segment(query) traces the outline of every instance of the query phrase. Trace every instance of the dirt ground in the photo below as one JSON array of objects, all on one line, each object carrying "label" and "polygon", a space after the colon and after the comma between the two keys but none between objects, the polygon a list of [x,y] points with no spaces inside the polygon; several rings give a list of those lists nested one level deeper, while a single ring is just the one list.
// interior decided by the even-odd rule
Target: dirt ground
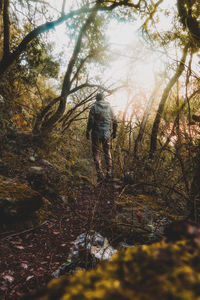
[{"label": "dirt ground", "polygon": [[108,230],[108,221],[112,213],[113,205],[113,200],[120,191],[116,191],[112,185],[100,185],[93,189],[82,188],[78,191],[78,198],[70,199],[66,202],[54,203],[51,207],[51,216],[39,225],[33,228],[20,231],[14,230],[0,233],[0,297],[2,300],[29,299],[37,292],[43,290],[52,278],[52,273],[61,265],[65,262],[69,254],[72,243],[79,234],[93,229],[103,234]]}]

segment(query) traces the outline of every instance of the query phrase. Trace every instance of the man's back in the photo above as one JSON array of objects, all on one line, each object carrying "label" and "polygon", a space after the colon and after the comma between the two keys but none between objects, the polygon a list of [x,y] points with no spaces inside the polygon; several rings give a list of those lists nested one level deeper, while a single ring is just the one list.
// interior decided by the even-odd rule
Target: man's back
[{"label": "man's back", "polygon": [[114,115],[113,114],[110,104],[104,100],[99,100],[101,101],[96,101],[94,105],[93,105],[91,109],[91,112],[93,119],[92,135],[96,135],[100,138],[104,137],[105,138],[110,138],[111,131],[111,127]]}]

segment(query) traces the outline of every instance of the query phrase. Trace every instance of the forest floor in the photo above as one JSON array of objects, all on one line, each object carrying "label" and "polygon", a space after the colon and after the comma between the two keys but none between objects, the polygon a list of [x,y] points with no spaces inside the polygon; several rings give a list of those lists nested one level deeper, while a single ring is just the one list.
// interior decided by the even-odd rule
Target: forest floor
[{"label": "forest floor", "polygon": [[[88,233],[91,229],[108,238],[109,242],[114,248],[119,249],[120,242],[135,244],[148,244],[162,238],[162,229],[173,220],[172,210],[160,197],[153,197],[146,194],[134,194],[134,186],[125,185],[119,180],[90,187],[83,185],[74,188],[74,197],[67,197],[63,199],[53,201],[45,208],[46,212],[45,218],[38,224],[27,229],[21,228],[2,230],[0,233],[0,251],[1,255],[0,274],[0,300],[36,299],[34,296],[37,292],[37,296],[43,293],[48,283],[53,277],[52,273],[59,269],[62,264],[66,263],[72,248],[74,240],[82,233]],[[132,240],[124,239],[124,235],[128,227],[130,234],[130,229],[129,224],[134,232],[131,231]],[[131,218],[126,218],[126,212],[121,205],[123,201],[127,201],[128,208],[128,214]],[[118,221],[123,227],[121,234],[117,229]],[[117,208],[118,206],[118,217],[116,217]]]},{"label": "forest floor", "polygon": [[31,299],[31,295],[40,290],[44,289],[49,281],[52,277],[52,273],[62,265],[66,260],[70,252],[70,247],[78,235],[89,230],[93,230],[103,233],[103,231],[108,229],[107,225],[113,205],[113,200],[120,191],[116,191],[112,184],[103,185],[103,184],[91,189],[84,187],[80,188],[77,198],[72,200],[67,203],[63,202],[55,202],[51,207],[51,213],[48,219],[36,227],[18,232],[14,230],[0,233],[0,251],[1,255],[0,274],[0,299],[4,300]]}]

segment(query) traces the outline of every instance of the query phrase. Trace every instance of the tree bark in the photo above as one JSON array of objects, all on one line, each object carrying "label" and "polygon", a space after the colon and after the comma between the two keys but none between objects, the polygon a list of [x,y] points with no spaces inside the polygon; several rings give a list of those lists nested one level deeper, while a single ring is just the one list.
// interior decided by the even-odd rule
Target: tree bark
[{"label": "tree bark", "polygon": [[9,0],[4,0],[3,13],[3,26],[4,32],[3,49],[3,59],[8,55],[10,51],[9,49],[10,49],[9,45],[10,41],[10,29],[9,12]]},{"label": "tree bark", "polygon": [[65,74],[63,83],[62,88],[59,106],[58,107],[55,113],[46,121],[42,124],[41,129],[43,131],[49,131],[53,126],[63,115],[65,111],[66,106],[67,96],[69,95],[71,86],[71,75],[79,53],[80,53],[82,42],[83,37],[89,26],[91,24],[97,14],[98,8],[97,6],[90,14],[86,21],[83,25],[79,33],[79,35],[72,55],[68,65],[67,70]]},{"label": "tree bark", "polygon": [[3,6],[4,0],[0,0],[0,14],[1,12],[3,8]]},{"label": "tree bark", "polygon": [[178,12],[180,19],[180,20],[184,27],[188,29],[191,35],[191,40],[194,42],[200,47],[200,22],[198,21],[198,17],[200,16],[194,16],[193,13],[192,8],[196,1],[197,2],[200,0],[187,1],[189,0],[177,0],[177,4]]},{"label": "tree bark", "polygon": [[157,137],[160,123],[163,111],[164,111],[165,104],[167,100],[169,94],[172,88],[181,75],[184,69],[189,46],[189,44],[187,44],[184,48],[182,57],[180,62],[173,77],[171,79],[164,90],[158,109],[153,125],[152,130],[151,137],[151,141],[150,148],[149,157],[152,158],[154,153],[155,153],[157,146]]}]

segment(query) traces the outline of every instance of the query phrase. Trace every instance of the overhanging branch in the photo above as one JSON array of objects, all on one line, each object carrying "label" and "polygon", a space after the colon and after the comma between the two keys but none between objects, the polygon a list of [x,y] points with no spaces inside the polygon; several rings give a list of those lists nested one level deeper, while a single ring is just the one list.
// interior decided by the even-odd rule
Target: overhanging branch
[{"label": "overhanging branch", "polygon": [[0,76],[6,71],[8,67],[12,65],[14,61],[16,61],[20,55],[20,54],[26,50],[27,46],[33,39],[37,37],[41,34],[50,30],[75,16],[82,14],[86,14],[91,13],[95,10],[100,11],[109,11],[115,8],[119,4],[114,3],[113,4],[107,7],[100,6],[91,8],[88,8],[88,6],[83,7],[80,9],[69,12],[71,13],[61,15],[57,20],[51,21],[41,25],[34,29],[26,35],[22,41],[14,51],[8,55],[8,53],[7,52],[6,58],[2,59],[0,63]]},{"label": "overhanging branch", "polygon": [[112,94],[118,90],[125,87],[125,85],[122,85],[113,89],[111,89],[104,87],[101,85],[94,84],[90,84],[86,82],[86,83],[80,85],[70,90],[69,94],[75,93],[76,92],[81,89],[88,87],[89,88],[97,88],[106,92],[109,94]]},{"label": "overhanging branch", "polygon": [[41,128],[44,132],[50,128],[61,118],[64,113],[66,105],[66,101],[68,94],[69,96],[71,85],[71,77],[73,69],[79,53],[81,49],[82,41],[82,39],[90,24],[91,24],[95,17],[97,13],[98,8],[99,7],[95,6],[80,30],[73,53],[71,57],[64,77],[61,94],[60,102],[58,107],[56,111],[53,116],[51,116],[48,120],[43,123]]}]

